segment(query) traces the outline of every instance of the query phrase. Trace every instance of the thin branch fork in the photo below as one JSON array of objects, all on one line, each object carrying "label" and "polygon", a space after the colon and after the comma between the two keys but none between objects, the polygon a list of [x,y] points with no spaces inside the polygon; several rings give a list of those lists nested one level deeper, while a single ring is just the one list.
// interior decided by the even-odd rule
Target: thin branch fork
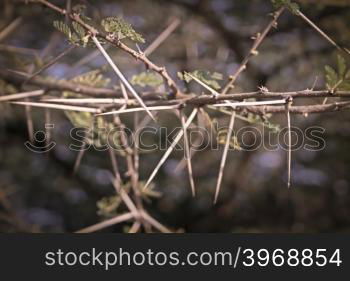
[{"label": "thin branch fork", "polygon": [[257,49],[261,44],[263,42],[267,35],[274,26],[275,28],[278,19],[285,9],[286,8],[282,7],[280,9],[275,12],[273,16],[273,20],[268,24],[261,34],[258,34],[252,47],[247,55],[244,59],[239,67],[234,74],[230,77],[229,81],[225,87],[224,88],[221,94],[224,95],[228,93],[237,79],[241,72],[245,70],[248,63],[251,57],[257,54]]},{"label": "thin branch fork", "polygon": [[[142,216],[144,209],[141,195],[141,191],[139,190],[138,183],[138,178],[137,174],[135,170],[134,163],[132,156],[133,150],[129,147],[127,139],[124,134],[121,134],[120,140],[124,147],[126,147],[127,154],[126,155],[126,162],[128,170],[128,174],[130,175],[131,179],[131,184],[132,190],[134,194],[134,197],[137,208],[137,213],[135,218],[140,222],[142,223],[146,231],[147,232],[151,231],[151,229],[149,225],[150,223]],[[123,131],[125,130],[125,126],[121,121],[118,115],[114,115],[114,123],[120,127]]]},{"label": "thin branch fork", "polygon": [[[117,47],[123,50],[132,56],[137,60],[142,61],[147,67],[147,68],[156,72],[162,76],[167,85],[172,91],[175,97],[182,97],[183,95],[182,91],[178,87],[175,82],[170,76],[167,71],[165,67],[161,67],[155,64],[148,59],[144,53],[140,53],[129,47],[123,43],[121,41],[111,37],[98,31],[93,27],[87,24],[80,18],[79,14],[74,14],[67,15],[73,20],[78,23],[82,26],[88,31],[92,34],[92,37],[99,37],[103,39]],[[67,13],[65,9],[62,9],[51,3],[45,0],[29,0],[29,2],[40,3],[57,12],[65,16]]]},{"label": "thin branch fork", "polygon": [[154,117],[147,107],[144,103],[143,101],[130,84],[123,74],[116,65],[111,58],[104,49],[101,44],[95,36],[93,36],[92,39],[99,50],[115,72],[122,82],[128,89],[132,94],[134,97],[140,104],[150,116],[154,121]]},{"label": "thin branch fork", "polygon": [[183,129],[179,131],[174,140],[159,162],[147,181],[143,188],[143,189],[147,189],[151,183],[161,167],[167,159],[176,146],[177,144],[183,136],[184,134],[184,130],[186,130],[190,125],[197,114],[198,112],[198,108],[195,108],[190,115],[187,120],[183,127]]}]

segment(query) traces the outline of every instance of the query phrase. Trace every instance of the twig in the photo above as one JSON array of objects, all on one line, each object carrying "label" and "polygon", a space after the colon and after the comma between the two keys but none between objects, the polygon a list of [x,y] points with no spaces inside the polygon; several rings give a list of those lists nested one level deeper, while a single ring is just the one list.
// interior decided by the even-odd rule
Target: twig
[{"label": "twig", "polygon": [[51,120],[51,113],[49,109],[45,109],[45,125],[44,123],[45,129],[45,144],[48,148],[49,147],[51,140],[51,131],[52,127]]},{"label": "twig", "polygon": [[290,111],[290,107],[292,103],[292,98],[288,98],[286,101],[286,112],[288,131],[288,151],[287,162],[288,176],[287,183],[288,189],[291,185],[291,128]]},{"label": "twig", "polygon": [[[25,109],[26,121],[28,134],[30,142],[34,142],[34,126],[32,117],[31,112],[31,108],[28,102],[26,102],[24,103]],[[26,101],[28,101],[28,98],[25,98]],[[10,102],[13,103],[17,103],[15,102]]]},{"label": "twig", "polygon": [[[120,110],[103,113],[98,114],[98,116],[112,115],[119,114],[144,111],[147,109],[143,108],[130,108],[128,109],[120,109]],[[168,110],[176,109],[180,106],[176,105],[172,105],[174,106],[161,106],[149,107],[148,106],[147,111],[151,111]],[[153,117],[152,119],[154,120]]]},{"label": "twig", "polygon": [[[108,104],[125,105],[127,104],[125,100],[126,99],[110,98],[44,98],[40,100],[43,102],[61,103],[74,104]],[[138,103],[135,103],[133,99],[129,104],[130,105],[135,105]]]},{"label": "twig", "polygon": [[72,45],[66,49],[57,56],[51,60],[43,66],[38,70],[29,76],[24,82],[24,84],[27,84],[31,79],[40,74],[47,69],[57,62],[63,57],[72,51],[76,46],[74,45]]},{"label": "twig", "polygon": [[127,221],[133,219],[134,215],[130,212],[118,216],[111,219],[106,220],[102,222],[82,229],[78,231],[75,232],[77,233],[90,233],[98,231],[113,225]]},{"label": "twig", "polygon": [[121,185],[122,182],[121,177],[119,170],[119,166],[117,161],[116,156],[112,147],[109,146],[108,152],[109,154],[112,166],[115,179],[115,181],[112,180],[112,181],[118,191],[120,189]]},{"label": "twig", "polygon": [[[75,161],[73,169],[73,173],[71,174],[75,175],[77,172],[79,168],[83,157],[87,149],[87,142],[85,141],[83,141],[83,145],[79,151]],[[85,137],[87,133],[84,130],[83,133],[83,137]]]},{"label": "twig", "polygon": [[217,203],[218,197],[220,190],[222,180],[228,152],[233,130],[236,113],[233,111],[231,116],[228,130],[223,154],[221,159],[220,168],[219,172],[218,177],[215,194],[214,203],[215,204]]},{"label": "twig", "polygon": [[180,24],[182,22],[178,19],[175,19],[152,43],[148,46],[144,52],[145,55],[148,56],[156,50],[170,35]]},{"label": "twig", "polygon": [[[229,126],[229,130],[228,132],[224,150],[221,161],[216,188],[214,202],[214,204],[216,204],[218,197],[220,189],[223,176],[224,169],[228,152],[230,142],[232,134],[236,113],[237,112],[233,111],[231,117]],[[191,77],[200,84],[204,87],[208,89],[213,94],[215,98],[221,96],[220,94],[210,87],[192,75],[190,74]],[[224,106],[230,106],[234,109],[235,109],[235,105],[231,103],[227,100],[224,100],[225,103]]]},{"label": "twig", "polygon": [[133,152],[134,156],[134,163],[135,177],[137,180],[138,182],[139,178],[139,158],[140,160],[139,153],[139,133],[140,135],[139,128],[139,115],[137,111],[134,115],[134,122],[135,140]]},{"label": "twig", "polygon": [[286,8],[282,7],[274,13],[272,21],[268,24],[261,34],[257,34],[257,36],[255,40],[253,45],[239,67],[235,72],[230,78],[229,82],[227,84],[224,88],[221,94],[226,95],[232,87],[235,82],[240,74],[245,70],[248,63],[251,57],[257,54],[257,49],[261,44],[264,40],[267,35],[274,26],[275,28],[278,19],[285,9]]},{"label": "twig", "polygon": [[140,222],[136,221],[135,221],[129,230],[128,234],[129,233],[136,233],[140,230],[141,224]]},{"label": "twig", "polygon": [[[70,14],[71,12],[72,5],[72,1],[70,0],[66,0],[66,8],[67,14]],[[70,16],[66,15],[66,22],[68,25],[69,21],[69,17]]]},{"label": "twig", "polygon": [[37,90],[35,91],[27,92],[12,94],[10,95],[0,96],[0,102],[2,102],[21,99],[37,96],[40,96],[44,94],[46,92],[42,90]]},{"label": "twig", "polygon": [[38,50],[29,48],[18,47],[16,46],[6,45],[0,44],[0,51],[15,53],[26,55],[30,55],[35,56],[38,52]]},{"label": "twig", "polygon": [[[103,88],[97,88],[81,85],[80,84],[62,80],[46,79],[39,76],[35,77],[28,83],[32,85],[36,85],[46,89],[46,90],[50,90],[69,91],[94,97],[109,96],[118,97],[122,97],[122,94],[116,90]],[[30,76],[25,73],[21,73],[5,70],[0,70],[0,75],[1,77],[14,83],[23,83]]]},{"label": "twig", "polygon": [[42,4],[53,10],[62,14],[65,15],[67,14],[66,11],[67,10],[61,9],[48,1],[44,0],[24,0],[27,2],[41,3]]},{"label": "twig", "polygon": [[140,104],[145,110],[153,120],[155,120],[154,117],[138,94],[136,92],[116,65],[104,49],[98,40],[94,35],[92,38],[95,44],[110,65],[114,71],[124,84],[137,100]]},{"label": "twig", "polygon": [[[138,178],[136,174],[133,160],[132,155],[133,151],[130,147],[128,143],[128,141],[125,135],[126,134],[121,134],[120,139],[123,146],[126,152],[126,156],[125,157],[128,170],[127,172],[128,174],[131,178],[131,185],[134,196],[135,201],[138,211],[138,213],[134,216],[141,220],[140,221],[143,225],[146,231],[150,231],[150,227],[148,223],[141,219],[139,217],[140,212],[144,210],[143,205],[141,194],[141,192],[138,185]],[[125,131],[125,126],[121,121],[118,115],[114,115],[114,123],[120,127],[122,131]]]},{"label": "twig", "polygon": [[122,94],[123,95],[125,104],[127,104],[129,99],[128,96],[126,89],[123,83],[121,82],[120,81],[120,86]]},{"label": "twig", "polygon": [[22,22],[22,18],[20,16],[13,21],[6,27],[2,30],[1,29],[0,36],[0,42],[2,41],[12,33]]},{"label": "twig", "polygon": [[[323,105],[318,104],[314,105],[302,106],[290,106],[289,110],[290,114],[312,114],[319,113],[332,112],[346,110],[350,108],[350,102],[346,101],[347,102],[339,102],[331,103]],[[285,106],[252,106],[250,107],[246,107],[247,110],[253,113],[259,114],[272,113],[284,113],[285,111]],[[242,109],[237,107],[236,111],[241,111]]]},{"label": "twig", "polygon": [[74,176],[77,172],[80,166],[81,162],[82,159],[86,151],[85,149],[86,145],[85,141],[84,144],[81,150],[79,150],[77,157],[75,161],[73,170],[73,174]]},{"label": "twig", "polygon": [[97,114],[100,113],[100,109],[92,108],[88,107],[84,107],[65,105],[53,104],[47,103],[27,102],[11,102],[11,104],[20,105],[37,107],[48,108],[56,109],[61,110],[77,111],[84,112],[88,112]]},{"label": "twig", "polygon": [[130,198],[126,191],[119,186],[118,185],[117,179],[115,179],[111,178],[111,182],[112,182],[117,192],[120,196],[122,200],[133,215],[135,219],[139,219],[140,217],[140,212]]},{"label": "twig", "polygon": [[193,197],[195,197],[195,187],[193,175],[191,159],[191,155],[189,142],[188,138],[187,129],[185,125],[186,124],[186,120],[184,115],[181,111],[180,113],[181,121],[184,133],[184,138],[185,152],[185,156],[187,163],[189,179],[192,193]]},{"label": "twig", "polygon": [[171,232],[168,228],[164,226],[152,217],[147,213],[144,211],[142,211],[141,214],[144,219],[148,222],[155,228],[161,232],[164,233],[171,233],[172,231]]},{"label": "twig", "polygon": [[245,102],[246,101],[239,102],[233,103],[235,102],[229,102],[221,104],[214,104],[211,106],[218,107],[225,107],[229,106],[234,107],[247,106],[254,106],[269,105],[280,104],[284,104],[287,102],[284,100],[274,100],[270,101],[263,101]]},{"label": "twig", "polygon": [[330,43],[339,50],[346,53],[346,54],[350,55],[350,50],[346,48],[340,46],[323,31],[313,22],[305,15],[299,10],[297,12],[298,17],[299,16],[313,28],[320,34]]},{"label": "twig", "polygon": [[[184,133],[184,130],[180,130],[176,136],[170,147],[167,150],[161,159],[152,173],[143,188],[143,189],[147,189],[149,185],[152,181],[158,172],[160,168],[169,156],[174,149],[175,147],[182,137]],[[195,108],[192,112],[187,120],[187,121],[183,127],[185,129],[187,129],[192,122],[196,115],[198,111],[198,108]]]},{"label": "twig", "polygon": [[[229,94],[216,96],[211,92],[214,96],[210,95],[202,95],[198,96],[190,95],[186,96],[186,104],[197,105],[204,105],[217,103],[217,101],[230,100],[240,100],[254,98],[266,99],[271,98],[286,98],[290,96],[294,98],[323,98],[328,97],[330,98],[335,97],[350,98],[350,91],[338,91],[332,94],[327,90],[320,90],[316,91],[310,90],[302,90],[300,91],[277,92],[269,91],[263,94],[260,91]],[[93,97],[112,96],[117,98],[124,97],[120,90],[116,90],[104,88],[94,88],[67,81],[50,79],[50,80],[37,76],[27,84],[35,85],[48,90],[69,91]],[[29,76],[28,74],[15,72],[7,70],[0,70],[0,77],[14,83],[23,83]],[[159,93],[153,95],[148,93],[147,100],[159,100]],[[182,99],[175,100],[162,101],[164,104],[169,103],[173,104],[178,101],[182,101]],[[209,87],[201,81],[203,87]],[[206,88],[211,91],[214,89]],[[195,80],[199,83],[200,80]]]}]

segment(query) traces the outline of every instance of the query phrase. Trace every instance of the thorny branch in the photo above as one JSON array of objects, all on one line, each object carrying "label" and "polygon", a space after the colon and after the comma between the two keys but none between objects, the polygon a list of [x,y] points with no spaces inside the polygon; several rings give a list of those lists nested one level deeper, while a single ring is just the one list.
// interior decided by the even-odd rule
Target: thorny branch
[{"label": "thorny branch", "polygon": [[[184,93],[170,76],[165,67],[158,66],[147,57],[179,24],[178,20],[168,27],[160,36],[154,46],[150,46],[145,52],[137,51],[129,47],[119,40],[100,31],[83,21],[79,14],[70,11],[71,1],[67,1],[67,11],[45,0],[26,0],[25,2],[39,3],[79,24],[86,30],[108,60],[108,57],[97,38],[101,39],[122,50],[143,63],[147,69],[152,70],[161,75],[167,88],[172,92],[164,97],[164,93],[152,93],[139,97],[125,81],[123,82],[131,93],[127,93],[124,87],[112,89],[106,88],[97,88],[81,85],[71,82],[48,79],[38,76],[41,72],[55,63],[74,47],[68,49],[37,71],[32,75],[6,70],[0,70],[0,77],[13,83],[31,85],[40,87],[39,91],[34,91],[2,96],[0,102],[24,99],[28,99],[24,102],[12,102],[15,104],[65,110],[74,110],[95,113],[100,115],[117,113],[108,111],[116,108],[119,115],[126,112],[146,111],[153,117],[149,110],[156,110],[183,109],[187,107],[194,107],[191,115],[186,119],[181,110],[180,113],[183,129],[176,137],[171,146],[164,155],[144,186],[144,190],[148,187],[160,168],[181,138],[185,135],[186,154],[192,191],[194,195],[194,183],[192,173],[192,167],[186,131],[196,116],[199,107],[210,105],[228,107],[231,112],[229,131],[226,138],[225,148],[221,162],[214,202],[217,202],[229,145],[233,131],[234,122],[237,113],[243,111],[261,115],[268,113],[287,113],[290,147],[290,114],[301,114],[320,113],[344,110],[350,108],[350,101],[338,101],[327,104],[319,104],[292,106],[291,99],[312,98],[350,98],[350,91],[339,91],[331,92],[327,90],[316,91],[308,90],[289,92],[272,92],[268,90],[243,93],[235,93],[229,94],[240,74],[246,69],[250,59],[258,54],[258,49],[272,28],[276,27],[278,19],[286,8],[282,7],[273,14],[273,18],[261,33],[256,35],[253,45],[239,67],[229,78],[228,82],[220,93],[198,95],[191,93]],[[138,152],[129,147],[125,135],[121,133],[121,141],[126,150],[125,159],[131,183],[132,197],[122,187],[122,177],[119,171],[117,161],[113,152],[109,150],[114,173],[113,183],[121,198],[130,211],[113,218],[81,230],[82,233],[96,231],[118,223],[132,220],[133,222],[130,232],[137,232],[142,225],[146,231],[152,231],[152,227],[160,232],[171,232],[152,217],[144,209],[138,175]],[[78,102],[73,99],[54,99],[50,96],[39,97],[52,91],[69,91],[95,97],[95,99],[82,99]],[[311,25],[338,49],[340,47],[311,22],[299,11],[299,15]],[[125,126],[120,119],[118,115],[114,115],[114,123],[124,130]],[[291,157],[289,149],[288,160],[288,187],[290,184],[290,171]],[[260,100],[253,105],[245,100],[252,98]],[[103,97],[114,98],[110,103]],[[280,103],[285,105],[271,105]],[[109,62],[112,67],[114,62]],[[140,103],[143,108],[138,108]],[[119,97],[123,98],[116,102]],[[29,96],[32,100],[28,101]]]},{"label": "thorny branch", "polygon": [[[120,41],[107,35],[102,33],[102,32],[97,30],[93,27],[87,24],[81,19],[79,14],[74,13],[68,15],[70,19],[78,23],[91,33],[92,36],[95,36],[103,39],[126,52],[132,56],[137,60],[141,61],[145,64],[147,68],[156,72],[162,76],[166,84],[172,91],[171,96],[178,97],[183,97],[184,94],[182,92],[178,87],[175,82],[170,76],[167,71],[165,67],[158,66],[150,60],[147,57],[144,53],[141,53],[129,47]],[[33,2],[42,4],[55,11],[63,15],[67,15],[66,9],[62,9],[51,3],[45,0],[30,0],[27,2]]]}]

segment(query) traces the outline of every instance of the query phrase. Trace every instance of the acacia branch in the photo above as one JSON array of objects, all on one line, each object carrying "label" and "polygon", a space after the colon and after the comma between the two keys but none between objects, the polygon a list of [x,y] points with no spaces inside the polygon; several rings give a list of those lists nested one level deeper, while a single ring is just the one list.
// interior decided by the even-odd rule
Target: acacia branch
[{"label": "acacia branch", "polygon": [[283,12],[285,8],[283,7],[282,7],[274,13],[273,18],[260,35],[260,33],[259,32],[256,36],[256,37],[255,41],[253,45],[239,67],[235,72],[230,78],[229,82],[227,84],[224,88],[222,92],[223,95],[227,94],[230,90],[240,74],[241,73],[245,70],[248,63],[251,57],[257,54],[257,49],[261,44],[264,40],[272,28],[276,26],[277,22],[278,19]]},{"label": "acacia branch", "polygon": [[175,82],[170,76],[167,71],[165,67],[162,67],[157,65],[148,59],[146,55],[135,50],[129,47],[120,41],[96,29],[83,21],[80,17],[80,15],[75,13],[71,14],[67,14],[66,10],[62,9],[55,5],[45,0],[28,0],[29,2],[33,2],[42,4],[51,9],[63,15],[67,15],[72,20],[78,23],[88,31],[93,36],[101,38],[122,50],[126,52],[137,60],[139,60],[143,62],[147,68],[156,72],[162,76],[165,83],[171,89],[173,97],[179,97],[184,96],[182,92],[178,87]]},{"label": "acacia branch", "polygon": [[[47,90],[69,91],[94,97],[110,96],[117,97],[122,97],[121,92],[116,90],[104,88],[97,88],[86,86],[71,82],[62,80],[49,79],[37,76],[30,80],[27,84],[38,86]],[[21,84],[25,82],[31,76],[25,73],[21,74],[12,71],[0,70],[0,77],[6,80],[15,84]]]},{"label": "acacia branch", "polygon": [[[303,114],[324,113],[329,112],[342,111],[350,108],[350,104],[349,100],[344,102],[337,102],[329,104],[316,105],[298,106],[290,106],[288,111],[292,114]],[[250,107],[246,107],[246,109],[250,112],[258,114],[273,113],[284,113],[285,111],[285,106],[263,106],[259,107],[257,106],[254,106]],[[240,111],[241,111],[245,108],[238,108],[235,110]]]}]

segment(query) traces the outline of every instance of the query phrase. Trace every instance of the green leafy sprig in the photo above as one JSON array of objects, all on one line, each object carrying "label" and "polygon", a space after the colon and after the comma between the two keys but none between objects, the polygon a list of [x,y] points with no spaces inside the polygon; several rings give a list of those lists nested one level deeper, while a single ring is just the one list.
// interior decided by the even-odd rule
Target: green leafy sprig
[{"label": "green leafy sprig", "polygon": [[337,90],[350,90],[350,69],[348,69],[345,59],[340,55],[338,55],[337,58],[337,70],[328,65],[325,66],[325,70],[326,86],[329,91],[333,93]]},{"label": "green leafy sprig", "polygon": [[157,73],[146,72],[142,72],[142,73],[135,75],[132,77],[131,82],[133,85],[137,85],[143,87],[149,86],[152,87],[157,87],[163,84],[163,78]]},{"label": "green leafy sprig", "polygon": [[75,22],[72,23],[73,30],[65,23],[61,21],[54,21],[53,24],[54,27],[61,32],[66,36],[70,43],[75,45],[80,46],[86,47],[89,41],[89,37],[90,37],[85,31],[85,30],[79,23]]},{"label": "green leafy sprig", "polygon": [[299,5],[297,3],[293,2],[290,0],[271,0],[272,3],[275,9],[278,9],[284,6],[285,7],[291,12],[294,14],[298,14],[298,13],[300,9]]},{"label": "green leafy sprig", "polygon": [[188,83],[194,79],[190,76],[194,76],[195,77],[207,85],[216,90],[217,90],[221,89],[221,85],[217,82],[224,79],[223,78],[223,74],[216,72],[212,73],[208,71],[196,70],[195,71],[188,73],[183,73],[179,72],[178,75],[179,78],[187,83]]},{"label": "green leafy sprig", "polygon": [[137,33],[132,26],[121,17],[107,17],[101,21],[101,24],[105,31],[113,35],[120,40],[127,38],[135,42],[140,43],[145,43],[145,39],[143,38],[141,34]]}]

